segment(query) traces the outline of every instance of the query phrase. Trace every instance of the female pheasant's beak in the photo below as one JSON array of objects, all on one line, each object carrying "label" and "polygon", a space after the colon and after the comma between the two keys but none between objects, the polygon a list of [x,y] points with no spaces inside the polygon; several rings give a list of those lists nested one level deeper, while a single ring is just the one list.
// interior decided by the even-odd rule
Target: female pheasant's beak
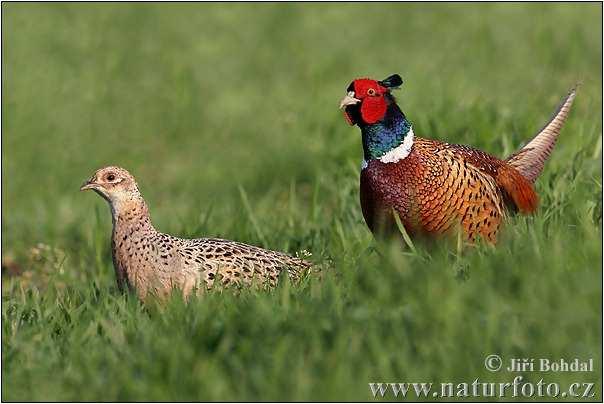
[{"label": "female pheasant's beak", "polygon": [[341,100],[339,108],[342,109],[349,105],[354,105],[362,101],[361,100],[356,98],[355,99],[355,95],[354,91],[349,91],[345,97]]},{"label": "female pheasant's beak", "polygon": [[100,187],[100,185],[95,182],[95,178],[91,178],[84,182],[80,188],[80,191],[90,190],[90,189],[94,190],[98,190]]},{"label": "female pheasant's beak", "polygon": [[84,182],[80,188],[80,191],[92,190],[99,195],[111,203],[111,201],[108,190],[101,184],[97,182],[97,178],[93,177],[88,180]]}]

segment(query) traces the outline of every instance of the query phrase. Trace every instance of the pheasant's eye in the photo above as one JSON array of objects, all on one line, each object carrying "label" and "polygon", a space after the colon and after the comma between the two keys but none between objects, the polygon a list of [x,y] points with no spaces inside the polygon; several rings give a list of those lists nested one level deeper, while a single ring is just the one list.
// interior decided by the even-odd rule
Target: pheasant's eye
[{"label": "pheasant's eye", "polygon": [[106,178],[108,182],[109,180],[110,182],[115,180],[115,175],[113,173],[109,173],[111,174],[108,174]]},{"label": "pheasant's eye", "polygon": [[367,91],[367,93],[369,96],[373,96],[377,93],[376,92],[373,88],[369,88]]}]

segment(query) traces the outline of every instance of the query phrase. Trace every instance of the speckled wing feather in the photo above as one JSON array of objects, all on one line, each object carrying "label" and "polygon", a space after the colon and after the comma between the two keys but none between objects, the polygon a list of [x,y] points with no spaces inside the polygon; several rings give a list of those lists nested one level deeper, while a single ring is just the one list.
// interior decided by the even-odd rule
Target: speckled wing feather
[{"label": "speckled wing feather", "polygon": [[220,239],[209,239],[181,240],[177,248],[178,253],[184,260],[185,266],[193,268],[201,274],[200,285],[209,288],[218,280],[223,286],[251,284],[256,279],[258,283],[273,287],[277,284],[279,274],[283,271],[287,271],[289,278],[297,281],[303,271],[311,266],[308,262],[284,254],[237,242]]},{"label": "speckled wing feather", "polygon": [[511,166],[515,168],[527,179],[531,182],[534,182],[543,169],[545,161],[548,159],[560,133],[562,127],[566,120],[575,97],[577,87],[575,86],[566,97],[560,105],[549,122],[545,125],[531,141],[519,151],[508,158],[507,161]]},{"label": "speckled wing feather", "polygon": [[126,285],[135,291],[143,301],[147,295],[165,296],[175,289],[181,290],[186,297],[197,291],[212,288],[217,281],[222,286],[248,286],[255,283],[260,286],[275,287],[281,272],[286,271],[291,280],[298,280],[312,264],[304,260],[281,253],[246,244],[228,240],[208,238],[196,239],[183,239],[156,231],[150,224],[144,212],[138,212],[135,217],[119,219],[113,235],[113,254],[118,282],[122,286]]}]

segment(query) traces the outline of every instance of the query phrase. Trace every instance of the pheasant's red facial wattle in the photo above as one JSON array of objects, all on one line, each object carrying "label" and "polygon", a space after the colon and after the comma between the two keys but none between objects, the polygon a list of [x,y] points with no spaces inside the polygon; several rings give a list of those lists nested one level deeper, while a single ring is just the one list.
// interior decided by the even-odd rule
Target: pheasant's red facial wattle
[{"label": "pheasant's red facial wattle", "polygon": [[364,122],[368,124],[372,124],[382,120],[385,114],[387,109],[387,105],[385,100],[382,95],[381,97],[369,97],[363,100],[361,106],[361,116]]}]

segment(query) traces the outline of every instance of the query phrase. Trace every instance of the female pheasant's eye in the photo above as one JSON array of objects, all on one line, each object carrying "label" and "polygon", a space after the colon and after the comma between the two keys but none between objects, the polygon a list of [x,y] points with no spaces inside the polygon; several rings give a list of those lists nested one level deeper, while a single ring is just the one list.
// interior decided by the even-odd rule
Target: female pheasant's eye
[{"label": "female pheasant's eye", "polygon": [[115,175],[113,174],[108,174],[107,177],[107,181],[111,181],[110,182],[115,180]]},{"label": "female pheasant's eye", "polygon": [[370,96],[374,96],[376,93],[376,91],[372,88],[371,88],[367,90],[367,94]]}]

